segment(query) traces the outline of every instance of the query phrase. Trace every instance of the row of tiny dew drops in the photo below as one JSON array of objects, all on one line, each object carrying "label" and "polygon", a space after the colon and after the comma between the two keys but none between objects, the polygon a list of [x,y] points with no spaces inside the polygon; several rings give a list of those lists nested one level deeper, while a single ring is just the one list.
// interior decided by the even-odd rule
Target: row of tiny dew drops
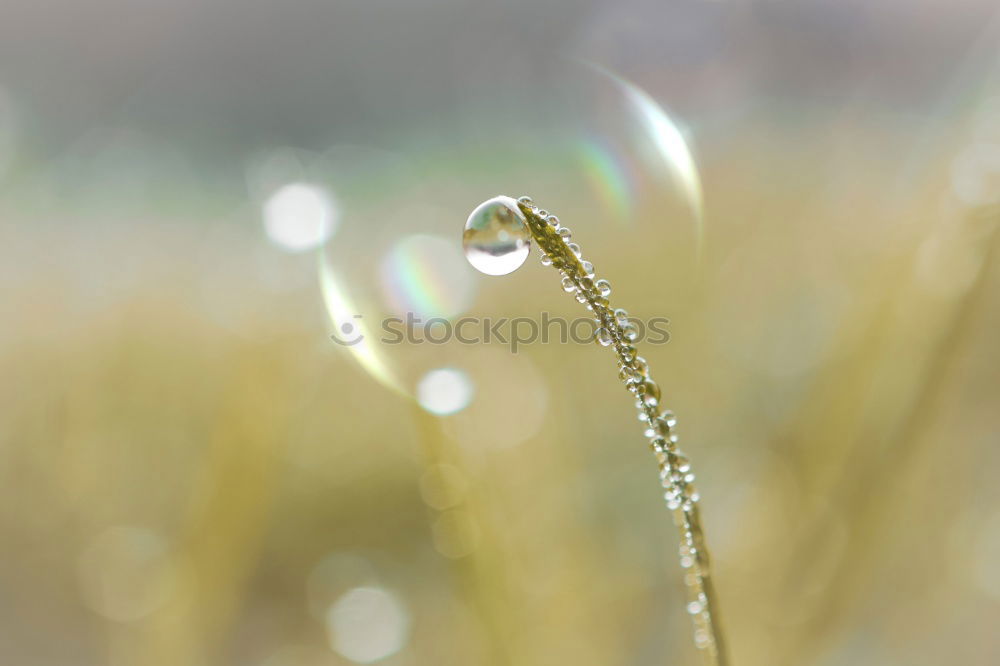
[{"label": "row of tiny dew drops", "polygon": [[681,565],[685,570],[685,580],[689,593],[688,611],[693,618],[695,627],[694,636],[696,646],[721,660],[721,649],[712,617],[712,588],[709,579],[709,562],[698,514],[699,495],[692,484],[695,478],[688,459],[677,446],[676,419],[671,410],[661,409],[661,389],[651,376],[647,361],[639,355],[633,344],[639,333],[624,309],[611,309],[609,299],[611,285],[606,279],[596,279],[593,264],[583,259],[579,245],[571,241],[571,229],[562,225],[558,217],[538,208],[530,197],[521,196],[517,203],[542,251],[541,264],[558,269],[562,275],[562,288],[593,312],[598,326],[596,341],[603,346],[612,347],[617,357],[620,379],[635,397],[640,421],[646,425],[646,434],[658,463],[667,506],[672,511],[681,536],[679,551]]}]

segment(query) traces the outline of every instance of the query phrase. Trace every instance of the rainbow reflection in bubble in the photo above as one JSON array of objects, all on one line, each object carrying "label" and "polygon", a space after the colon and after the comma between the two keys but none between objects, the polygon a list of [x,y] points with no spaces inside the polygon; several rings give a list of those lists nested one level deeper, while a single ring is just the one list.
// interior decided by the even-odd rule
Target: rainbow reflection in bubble
[{"label": "rainbow reflection in bubble", "polygon": [[611,215],[618,223],[626,223],[632,218],[634,194],[634,180],[630,173],[629,167],[619,151],[606,141],[594,138],[585,140],[579,146],[581,162],[588,182]]},{"label": "rainbow reflection in bubble", "polygon": [[[662,169],[678,189],[693,216],[698,256],[701,254],[704,233],[703,226],[703,195],[701,181],[693,155],[680,129],[664,108],[640,87],[600,65],[584,62],[586,66],[608,78],[623,95],[627,112],[637,123],[638,136],[633,139],[643,151],[654,156],[649,166],[657,170]],[[629,219],[633,211],[637,185],[637,177],[620,150],[607,140],[590,138],[581,143],[580,150],[587,176],[601,198],[617,218]]]},{"label": "rainbow reflection in bubble", "polygon": [[380,267],[381,286],[386,300],[396,314],[412,313],[425,321],[430,318],[452,318],[464,312],[469,306],[475,294],[475,281],[457,240],[452,242],[435,236],[418,234],[405,237],[396,243],[385,256]]}]

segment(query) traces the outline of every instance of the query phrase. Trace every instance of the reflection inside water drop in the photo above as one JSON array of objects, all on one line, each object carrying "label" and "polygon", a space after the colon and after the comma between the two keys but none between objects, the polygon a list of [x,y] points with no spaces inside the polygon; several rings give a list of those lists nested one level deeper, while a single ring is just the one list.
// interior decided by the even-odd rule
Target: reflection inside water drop
[{"label": "reflection inside water drop", "polygon": [[514,200],[505,196],[498,196],[479,205],[468,218],[463,235],[463,246],[467,259],[480,272],[490,275],[504,275],[512,272],[521,266],[526,259],[530,248],[530,233],[525,219]]}]

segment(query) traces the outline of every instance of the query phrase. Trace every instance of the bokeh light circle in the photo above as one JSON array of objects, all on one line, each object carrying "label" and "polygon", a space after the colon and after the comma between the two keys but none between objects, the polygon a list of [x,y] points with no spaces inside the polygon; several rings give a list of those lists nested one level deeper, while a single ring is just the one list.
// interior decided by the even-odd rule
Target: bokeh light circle
[{"label": "bokeh light circle", "polygon": [[273,243],[289,251],[298,252],[316,248],[326,242],[335,231],[338,220],[338,212],[331,194],[325,189],[317,185],[298,182],[285,185],[273,193],[263,205],[263,215],[266,234]]},{"label": "bokeh light circle", "polygon": [[358,587],[348,591],[329,608],[327,615],[328,638],[332,649],[342,656],[356,663],[366,664],[375,662],[399,652],[409,640],[410,624],[409,613],[397,596],[382,587]]},{"label": "bokeh light circle", "polygon": [[78,562],[78,572],[81,595],[89,608],[107,619],[122,622],[139,620],[160,608],[170,597],[175,583],[166,541],[157,533],[147,528],[134,526],[117,526],[108,529],[98,535],[80,556]]},{"label": "bokeh light circle", "polygon": [[438,415],[446,415],[455,413],[465,408],[471,402],[474,391],[473,385],[467,374],[460,370],[452,368],[440,368],[429,372],[421,379],[417,387],[417,401],[425,410]]}]

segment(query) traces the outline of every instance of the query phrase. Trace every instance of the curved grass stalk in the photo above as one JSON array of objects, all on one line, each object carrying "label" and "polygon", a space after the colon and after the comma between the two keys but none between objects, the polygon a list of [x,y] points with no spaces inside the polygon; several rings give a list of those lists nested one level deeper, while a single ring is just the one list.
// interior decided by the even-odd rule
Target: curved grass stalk
[{"label": "curved grass stalk", "polygon": [[613,350],[617,358],[620,378],[636,399],[641,418],[647,426],[646,435],[658,463],[666,500],[680,534],[679,556],[688,593],[687,610],[693,620],[695,645],[701,651],[705,663],[711,666],[725,666],[727,661],[723,639],[718,620],[718,606],[710,572],[710,562],[698,509],[699,496],[693,485],[694,477],[689,461],[677,446],[676,420],[672,412],[661,408],[661,389],[651,377],[648,365],[632,343],[637,338],[637,331],[624,310],[612,308],[608,299],[611,289],[607,280],[595,279],[594,269],[591,263],[582,259],[579,246],[570,242],[570,230],[561,225],[557,217],[536,207],[530,197],[521,197],[517,203],[527,222],[531,235],[543,253],[542,263],[561,271],[563,288],[594,313],[598,326],[597,341]]}]

